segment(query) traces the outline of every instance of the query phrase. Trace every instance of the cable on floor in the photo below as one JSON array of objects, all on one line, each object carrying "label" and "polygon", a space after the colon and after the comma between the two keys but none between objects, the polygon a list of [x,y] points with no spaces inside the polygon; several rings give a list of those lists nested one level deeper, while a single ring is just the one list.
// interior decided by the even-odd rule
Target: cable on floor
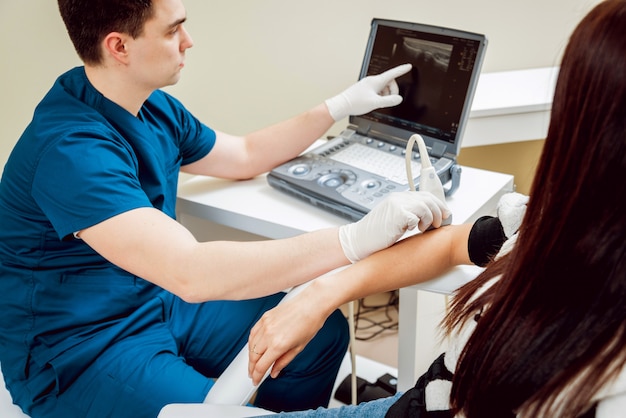
[{"label": "cable on floor", "polygon": [[371,340],[387,331],[397,331],[398,327],[398,314],[399,296],[398,291],[387,292],[388,297],[385,302],[378,304],[373,304],[369,303],[367,298],[361,299],[356,302],[357,308],[355,314],[355,339],[361,341],[366,341]]}]

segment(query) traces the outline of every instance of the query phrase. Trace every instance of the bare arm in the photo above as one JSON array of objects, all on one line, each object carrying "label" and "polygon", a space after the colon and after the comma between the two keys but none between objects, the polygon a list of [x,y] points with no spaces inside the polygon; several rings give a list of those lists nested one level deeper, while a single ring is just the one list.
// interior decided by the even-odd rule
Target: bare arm
[{"label": "bare arm", "polygon": [[220,241],[199,243],[187,229],[158,210],[151,208],[140,208],[118,215],[80,232],[80,238],[111,262],[128,271],[174,293],[190,303],[218,299],[244,299],[268,295],[304,282],[348,262],[340,245],[336,228],[322,230],[287,239],[252,242],[234,242]]},{"label": "bare arm", "polygon": [[244,136],[232,136],[219,132],[214,149],[205,158],[181,168],[186,173],[208,175],[232,179],[244,179],[256,176],[298,155],[328,131],[334,122],[350,115],[360,115],[381,107],[395,106],[402,101],[395,79],[411,70],[411,65],[407,64],[390,69],[379,75],[366,77],[336,96],[295,117]]},{"label": "bare arm", "polygon": [[312,283],[310,292],[323,295],[325,302],[320,306],[325,306],[328,314],[343,304],[369,295],[397,289],[424,282],[439,276],[455,266],[463,264],[471,264],[467,249],[468,239],[472,224],[446,226],[416,235],[399,242],[390,248],[376,253],[333,276],[328,276]]},{"label": "bare arm", "polygon": [[314,142],[325,134],[334,122],[329,113],[325,104],[320,104],[312,109],[285,121],[273,125],[244,136],[233,136],[217,131],[217,139],[214,149],[206,156],[198,161],[183,167],[182,171],[192,174],[199,174],[234,179],[247,179],[268,171],[274,167],[298,155]]},{"label": "bare arm", "polygon": [[249,242],[215,241],[199,243],[186,228],[157,209],[148,207],[134,209],[117,215],[79,232],[79,237],[110,262],[171,292],[189,302],[200,302],[215,299],[244,299],[264,296],[303,283],[340,266],[355,262],[392,245],[410,228],[417,227],[424,229],[431,225],[439,227],[448,208],[430,193],[405,191],[391,194],[359,221],[340,226],[311,232],[287,239]]},{"label": "bare arm", "polygon": [[273,364],[272,373],[274,377],[300,352],[319,330],[328,316],[342,304],[365,296],[423,282],[439,276],[454,266],[462,264],[471,264],[467,249],[468,239],[472,224],[444,227],[408,238],[385,250],[378,252],[340,272],[319,278],[293,299],[266,313],[252,330],[249,338],[250,346],[256,346],[256,350],[261,356],[250,353],[249,371],[256,383]]}]

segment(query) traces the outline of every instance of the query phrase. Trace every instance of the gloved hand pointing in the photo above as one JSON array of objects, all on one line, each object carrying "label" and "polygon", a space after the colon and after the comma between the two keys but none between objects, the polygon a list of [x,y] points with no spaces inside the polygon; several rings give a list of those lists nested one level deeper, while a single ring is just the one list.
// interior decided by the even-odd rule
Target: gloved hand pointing
[{"label": "gloved hand pointing", "polygon": [[389,107],[396,106],[402,102],[402,98],[398,93],[399,89],[395,79],[409,72],[412,67],[412,64],[404,64],[388,70],[378,75],[365,77],[335,97],[326,100],[326,104],[332,118],[337,121],[351,115],[362,115],[378,108]]},{"label": "gloved hand pointing", "polygon": [[421,231],[425,231],[429,226],[440,227],[443,220],[451,215],[450,211],[446,204],[429,192],[406,191],[393,193],[357,222],[341,226],[339,230],[339,239],[345,255],[352,263],[356,262],[375,252],[388,247],[395,243],[407,230],[413,230],[416,226]]}]

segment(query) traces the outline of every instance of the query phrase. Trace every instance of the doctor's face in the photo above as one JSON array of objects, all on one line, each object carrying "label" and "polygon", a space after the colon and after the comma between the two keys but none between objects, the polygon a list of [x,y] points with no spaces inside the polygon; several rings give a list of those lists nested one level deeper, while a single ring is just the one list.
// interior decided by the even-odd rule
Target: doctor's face
[{"label": "doctor's face", "polygon": [[193,41],[183,25],[186,19],[186,12],[181,0],[153,0],[153,17],[146,21],[143,32],[139,37],[131,40],[127,45],[130,49],[130,68],[137,82],[143,84],[147,88],[151,90],[174,84],[179,80],[185,59],[185,51],[193,45]]}]

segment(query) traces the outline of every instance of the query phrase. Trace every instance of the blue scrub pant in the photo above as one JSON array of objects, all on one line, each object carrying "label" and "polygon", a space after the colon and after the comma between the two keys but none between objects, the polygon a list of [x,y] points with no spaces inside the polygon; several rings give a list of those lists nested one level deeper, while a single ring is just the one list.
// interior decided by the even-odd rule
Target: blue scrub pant
[{"label": "blue scrub pant", "polygon": [[[62,393],[44,398],[35,403],[29,413],[34,418],[91,418],[102,417],[131,418],[155,418],[163,406],[172,403],[202,403],[213,383],[212,377],[218,377],[246,343],[251,328],[265,311],[275,306],[285,294],[244,301],[219,301],[200,304],[188,304],[167,293],[163,298],[163,320],[149,325],[141,332],[118,341],[104,352]],[[336,376],[348,345],[347,321],[339,311],[334,311],[317,335],[307,346],[281,373],[277,379],[269,378],[259,387],[254,405],[265,409],[280,411],[312,409],[328,404]]]}]

